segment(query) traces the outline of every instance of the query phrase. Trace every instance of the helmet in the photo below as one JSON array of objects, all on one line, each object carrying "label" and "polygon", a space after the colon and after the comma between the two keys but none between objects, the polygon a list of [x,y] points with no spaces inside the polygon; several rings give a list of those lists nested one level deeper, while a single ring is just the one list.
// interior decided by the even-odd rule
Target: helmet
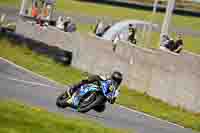
[{"label": "helmet", "polygon": [[111,80],[112,80],[116,82],[118,86],[120,85],[123,79],[122,73],[121,73],[117,71],[116,71],[112,73],[111,76]]}]

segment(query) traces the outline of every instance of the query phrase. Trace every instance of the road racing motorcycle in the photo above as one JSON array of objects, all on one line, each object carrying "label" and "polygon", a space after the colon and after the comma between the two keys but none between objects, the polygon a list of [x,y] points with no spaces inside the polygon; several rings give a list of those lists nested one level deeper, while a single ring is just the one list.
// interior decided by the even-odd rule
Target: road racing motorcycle
[{"label": "road racing motorcycle", "polygon": [[[57,97],[56,105],[61,108],[71,107],[72,108],[79,112],[84,113],[85,113],[93,109],[94,110],[97,112],[102,112],[105,110],[106,106],[106,102],[113,104],[116,98],[119,94],[118,88],[117,90],[114,86],[115,85],[111,85],[108,89],[108,87],[106,87],[106,81],[101,81],[101,87],[98,86],[94,84],[87,84],[83,85],[75,92],[74,92],[71,97],[66,91]],[[109,94],[109,98],[108,95],[104,93],[109,91],[107,89],[111,90],[111,93]]]}]

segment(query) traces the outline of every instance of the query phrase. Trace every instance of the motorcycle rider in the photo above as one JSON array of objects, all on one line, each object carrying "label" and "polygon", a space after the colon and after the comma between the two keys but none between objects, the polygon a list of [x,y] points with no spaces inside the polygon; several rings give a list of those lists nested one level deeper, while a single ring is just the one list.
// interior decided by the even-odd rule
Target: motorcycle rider
[{"label": "motorcycle rider", "polygon": [[[119,91],[118,87],[119,87],[123,79],[122,73],[121,73],[117,71],[113,72],[109,78],[105,79],[106,78],[98,75],[94,75],[85,80],[83,80],[79,83],[74,85],[67,90],[67,94],[71,97],[73,94],[75,92],[82,86],[86,84],[91,84],[91,83],[95,84],[103,90],[108,90],[105,92],[103,91],[104,95],[106,96],[109,103],[114,104],[116,99],[116,97],[113,97],[113,93],[115,93],[115,95],[118,95]],[[105,87],[105,89],[102,89],[102,87]]]}]

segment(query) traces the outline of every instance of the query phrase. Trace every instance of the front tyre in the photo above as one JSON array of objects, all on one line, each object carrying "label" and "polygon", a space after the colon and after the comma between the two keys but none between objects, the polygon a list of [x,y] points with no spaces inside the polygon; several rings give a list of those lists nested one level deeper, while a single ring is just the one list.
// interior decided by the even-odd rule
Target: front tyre
[{"label": "front tyre", "polygon": [[81,99],[78,107],[78,112],[85,113],[89,111],[95,107],[96,106],[100,105],[105,99],[105,97],[103,95],[99,94],[96,93],[96,92],[92,92],[88,94]]},{"label": "front tyre", "polygon": [[67,108],[65,107],[69,106],[67,102],[67,101],[69,98],[68,94],[66,93],[62,93],[62,94],[58,96],[56,101],[56,105],[61,108]]}]

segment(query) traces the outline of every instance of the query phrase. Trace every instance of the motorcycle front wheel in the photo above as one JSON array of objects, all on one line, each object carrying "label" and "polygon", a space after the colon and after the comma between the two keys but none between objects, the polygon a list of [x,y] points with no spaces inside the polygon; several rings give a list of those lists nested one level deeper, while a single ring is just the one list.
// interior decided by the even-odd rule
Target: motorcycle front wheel
[{"label": "motorcycle front wheel", "polygon": [[62,93],[62,94],[58,96],[56,101],[56,105],[61,108],[65,108],[70,105],[67,103],[67,101],[69,98],[68,94],[66,93]]}]

